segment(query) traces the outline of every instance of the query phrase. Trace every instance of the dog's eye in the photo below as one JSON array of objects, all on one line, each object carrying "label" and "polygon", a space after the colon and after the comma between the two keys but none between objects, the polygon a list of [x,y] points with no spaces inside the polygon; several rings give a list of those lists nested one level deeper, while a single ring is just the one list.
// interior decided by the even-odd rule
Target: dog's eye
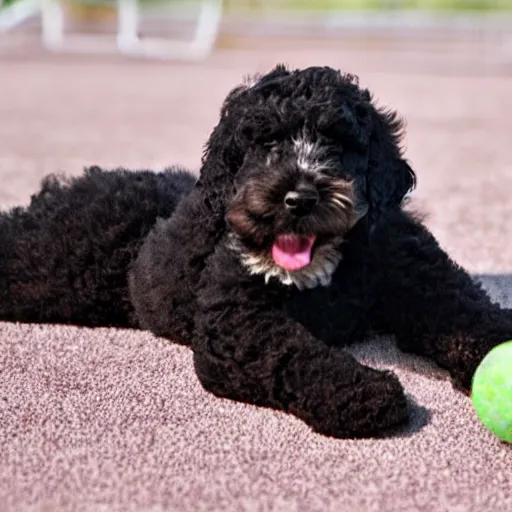
[{"label": "dog's eye", "polygon": [[272,225],[274,221],[274,213],[270,211],[268,211],[261,213],[260,212],[256,213],[252,212],[253,211],[248,211],[247,213],[248,215],[254,222],[262,224]]},{"label": "dog's eye", "polygon": [[315,184],[318,186],[329,186],[333,181],[338,179],[343,178],[342,172],[338,167],[332,164],[321,168],[316,174],[315,179]]}]

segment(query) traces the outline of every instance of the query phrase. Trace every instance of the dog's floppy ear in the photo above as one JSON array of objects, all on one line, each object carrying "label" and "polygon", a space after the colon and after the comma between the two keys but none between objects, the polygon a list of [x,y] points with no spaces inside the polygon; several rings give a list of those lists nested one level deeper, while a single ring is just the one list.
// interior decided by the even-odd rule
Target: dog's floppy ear
[{"label": "dog's floppy ear", "polygon": [[400,206],[407,193],[413,189],[416,183],[416,179],[414,171],[402,156],[399,144],[404,130],[404,122],[395,111],[376,110],[376,114],[373,116],[372,131],[370,141],[368,165],[364,187],[369,209],[368,213],[370,224],[374,223],[378,216],[385,211]]},{"label": "dog's floppy ear", "polygon": [[223,217],[224,212],[237,170],[243,165],[244,155],[243,144],[240,138],[240,123],[236,115],[238,100],[245,90],[245,86],[239,86],[231,91],[224,102],[221,111],[220,120],[208,139],[204,149],[199,179],[196,186],[200,191],[204,202],[214,215]]},{"label": "dog's floppy ear", "polygon": [[233,89],[227,96],[223,104],[219,122],[213,131],[206,145],[203,155],[200,178],[197,184],[205,201],[214,214],[223,215],[226,206],[233,191],[235,176],[242,166],[245,158],[258,137],[263,137],[274,128],[277,122],[270,114],[272,110],[265,110],[265,106],[258,103],[261,98],[278,86],[281,80],[289,76],[290,72],[284,65],[278,65],[274,70],[264,76],[249,77],[245,83]]}]

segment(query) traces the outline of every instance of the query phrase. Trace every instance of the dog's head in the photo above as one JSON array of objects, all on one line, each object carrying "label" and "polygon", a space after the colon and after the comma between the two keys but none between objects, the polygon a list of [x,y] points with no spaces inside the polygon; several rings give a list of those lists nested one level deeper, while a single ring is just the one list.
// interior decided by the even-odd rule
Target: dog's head
[{"label": "dog's head", "polygon": [[213,212],[223,217],[231,246],[251,273],[262,274],[268,279],[275,277],[285,284],[294,284],[301,288],[327,285],[341,258],[341,245],[350,230],[364,217],[370,227],[384,210],[398,206],[414,184],[414,173],[402,157],[399,146],[403,123],[394,112],[379,110],[373,103],[371,94],[359,86],[356,78],[328,68],[310,68],[299,71],[290,71],[279,65],[275,70],[233,90],[223,105],[220,122],[212,134],[205,152],[199,185]]}]

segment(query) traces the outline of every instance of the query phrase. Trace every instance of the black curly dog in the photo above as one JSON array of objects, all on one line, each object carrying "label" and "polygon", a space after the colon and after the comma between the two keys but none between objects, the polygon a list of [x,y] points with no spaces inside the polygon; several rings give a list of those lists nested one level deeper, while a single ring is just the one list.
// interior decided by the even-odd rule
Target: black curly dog
[{"label": "black curly dog", "polygon": [[403,126],[396,113],[376,107],[369,91],[360,88],[356,78],[325,67],[291,71],[280,65],[268,74],[234,89],[223,104],[220,120],[206,146],[199,180],[176,168],[163,173],[89,170],[81,177],[66,181],[49,176],[28,207],[14,209],[0,216],[0,319],[13,321],[67,323],[89,326],[138,327],[193,347],[196,372],[203,386],[215,395],[290,412],[323,434],[339,437],[373,436],[407,420],[408,408],[403,389],[394,374],[362,366],[341,347],[375,332],[394,334],[401,349],[428,357],[450,372],[456,386],[468,393],[475,368],[492,347],[512,337],[512,310],[501,309],[468,274],[448,257],[422,223],[404,210],[404,197],[415,184],[415,175],[400,153],[399,143]]}]

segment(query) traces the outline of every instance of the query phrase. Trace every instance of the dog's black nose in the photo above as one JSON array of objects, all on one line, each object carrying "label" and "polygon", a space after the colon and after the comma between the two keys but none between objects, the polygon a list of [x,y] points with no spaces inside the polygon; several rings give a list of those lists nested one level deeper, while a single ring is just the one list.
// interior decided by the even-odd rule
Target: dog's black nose
[{"label": "dog's black nose", "polygon": [[285,206],[290,213],[297,216],[309,214],[317,204],[319,199],[318,193],[315,187],[301,187],[296,190],[287,193],[284,200]]}]

